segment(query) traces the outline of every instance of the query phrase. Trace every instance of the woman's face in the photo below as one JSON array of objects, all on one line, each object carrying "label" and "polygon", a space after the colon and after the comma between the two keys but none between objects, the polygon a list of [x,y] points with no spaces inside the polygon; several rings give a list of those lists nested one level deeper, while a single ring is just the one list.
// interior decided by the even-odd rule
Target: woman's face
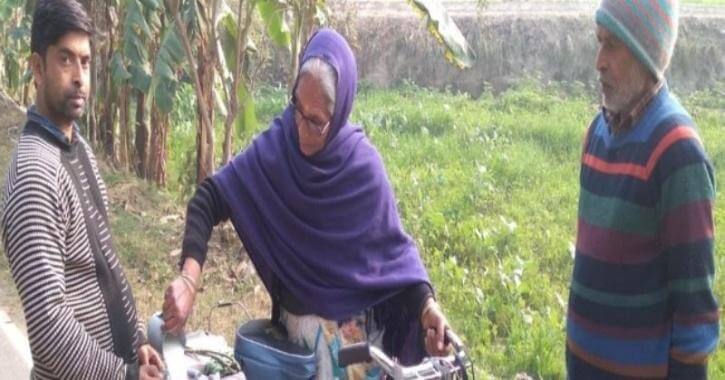
[{"label": "woman's face", "polygon": [[326,95],[319,81],[309,73],[299,78],[295,93],[293,99],[293,104],[295,111],[295,123],[298,131],[299,139],[299,146],[303,155],[307,156],[311,156],[322,150],[325,146],[330,130],[330,122],[332,116],[328,108],[331,102]]}]

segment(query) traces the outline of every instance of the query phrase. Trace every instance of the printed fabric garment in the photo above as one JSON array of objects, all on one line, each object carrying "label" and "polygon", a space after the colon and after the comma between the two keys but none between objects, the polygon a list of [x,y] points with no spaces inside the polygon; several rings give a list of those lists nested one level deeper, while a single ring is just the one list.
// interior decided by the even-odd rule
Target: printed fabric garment
[{"label": "printed fabric garment", "polygon": [[367,380],[380,379],[381,369],[371,363],[365,363],[342,367],[338,365],[338,351],[342,347],[352,344],[366,341],[378,348],[382,348],[383,331],[376,326],[371,311],[359,315],[342,322],[332,321],[313,315],[296,315],[281,309],[281,321],[287,330],[290,341],[304,348],[312,349],[316,347],[317,369],[317,375],[316,380]]}]

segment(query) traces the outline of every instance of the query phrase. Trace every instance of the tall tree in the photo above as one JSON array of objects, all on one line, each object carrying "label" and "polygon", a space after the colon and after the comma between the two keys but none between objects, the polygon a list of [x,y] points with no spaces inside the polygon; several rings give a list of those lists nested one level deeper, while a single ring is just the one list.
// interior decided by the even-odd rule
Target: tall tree
[{"label": "tall tree", "polygon": [[[212,173],[214,169],[213,100],[214,68],[215,54],[216,50],[213,46],[209,46],[213,23],[208,21],[213,20],[212,12],[208,6],[204,6],[192,0],[186,2],[188,11],[186,15],[198,16],[191,19],[182,17],[182,8],[178,2],[171,0],[167,0],[167,7],[171,10],[177,31],[181,37],[190,73],[192,77],[196,95],[198,124],[196,149],[197,153],[197,184]],[[191,38],[188,32],[189,25],[198,20],[199,32],[196,37],[197,53],[195,57]],[[218,0],[213,0],[211,9],[216,9]]]},{"label": "tall tree", "polygon": [[184,62],[184,50],[173,20],[168,13],[164,13],[160,18],[161,23],[159,28],[162,32],[154,58],[152,79],[150,86],[150,95],[152,99],[151,132],[149,158],[149,168],[147,177],[161,186],[166,185],[166,162],[168,153],[169,115],[172,110],[175,99],[175,94],[179,84],[179,73]]},{"label": "tall tree", "polygon": [[106,0],[106,4],[103,8],[103,14],[106,28],[105,43],[103,47],[101,69],[101,86],[103,94],[103,107],[101,115],[100,132],[102,145],[107,156],[114,163],[118,164],[118,159],[116,147],[116,131],[117,101],[119,97],[115,91],[112,71],[114,67],[110,64],[114,58],[114,52],[116,47],[117,31],[118,26],[117,5],[115,1],[111,0]]},{"label": "tall tree", "polygon": [[248,54],[253,53],[254,49],[247,49],[254,44],[249,41],[249,35],[255,5],[254,1],[239,1],[235,20],[231,12],[224,15],[220,20],[218,27],[219,42],[216,46],[221,48],[223,54],[217,54],[219,61],[218,69],[224,79],[222,83],[226,102],[224,124],[224,137],[222,159],[222,165],[231,160],[234,130],[235,126],[240,130],[255,128],[256,118],[254,114],[254,104],[250,90],[251,86],[249,78],[244,75],[243,67],[250,64],[246,58]]}]

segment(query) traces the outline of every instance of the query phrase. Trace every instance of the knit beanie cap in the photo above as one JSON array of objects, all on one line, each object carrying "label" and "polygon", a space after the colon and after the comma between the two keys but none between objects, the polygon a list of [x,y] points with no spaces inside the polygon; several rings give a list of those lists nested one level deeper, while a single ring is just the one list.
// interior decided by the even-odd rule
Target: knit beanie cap
[{"label": "knit beanie cap", "polygon": [[641,62],[660,80],[664,77],[664,72],[668,68],[678,34],[679,0],[602,0],[596,14],[596,22],[623,41],[636,58]]}]

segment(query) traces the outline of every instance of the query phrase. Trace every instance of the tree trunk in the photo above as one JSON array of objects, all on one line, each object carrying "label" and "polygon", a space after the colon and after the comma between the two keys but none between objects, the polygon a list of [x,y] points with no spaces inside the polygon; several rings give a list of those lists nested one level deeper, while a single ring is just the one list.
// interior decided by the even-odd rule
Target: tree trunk
[{"label": "tree trunk", "polygon": [[147,165],[148,159],[147,154],[148,138],[149,136],[148,129],[145,118],[145,94],[139,91],[137,91],[135,142],[134,166],[136,174],[139,178],[146,178],[147,172]]},{"label": "tree trunk", "polygon": [[[190,39],[186,30],[186,26],[182,20],[178,8],[173,10],[176,28],[182,39],[185,53],[193,79],[197,100],[198,119],[197,140],[196,180],[198,184],[213,172],[213,159],[214,155],[213,134],[213,84],[214,56],[207,62],[208,49],[206,49],[204,39],[211,35],[208,30],[205,35],[198,36],[199,44],[198,55],[201,59],[195,60]],[[199,3],[202,13],[204,12],[203,3]],[[211,49],[212,54],[217,49]]]},{"label": "tree trunk", "polygon": [[104,112],[102,120],[102,137],[104,150],[106,154],[114,163],[118,163],[116,151],[115,134],[116,97],[114,94],[114,89],[109,62],[110,63],[114,49],[114,37],[115,27],[111,13],[111,7],[107,7],[104,13],[107,29],[107,42],[104,56],[103,57],[103,85],[105,89],[104,104]]},{"label": "tree trunk", "polygon": [[304,20],[301,37],[300,41],[301,45],[305,45],[312,33],[315,29],[317,25],[317,21],[315,18],[317,11],[317,0],[307,0],[305,10],[303,18]]},{"label": "tree trunk", "polygon": [[120,137],[119,146],[119,160],[120,166],[126,169],[129,169],[129,164],[130,160],[129,156],[130,136],[128,123],[129,101],[130,94],[128,85],[123,85],[120,96],[118,100],[119,116],[119,133]]},{"label": "tree trunk", "polygon": [[209,119],[203,118],[200,111],[198,118],[200,129],[197,134],[197,183],[200,183],[214,172],[214,133],[213,129],[214,121],[214,113],[212,112],[214,105],[213,91],[214,75],[215,49],[209,47],[207,41],[200,37],[200,46],[198,50],[198,63],[199,61],[198,74],[200,81],[202,98],[198,101],[204,103],[204,107],[208,112]]},{"label": "tree trunk", "polygon": [[[103,99],[103,104],[101,110],[100,122],[98,126],[99,136],[106,156],[115,162],[116,160],[114,149],[115,106],[113,88],[111,81],[109,70],[102,70],[101,92],[104,94]],[[103,67],[107,67],[110,53],[103,54],[102,63]]]},{"label": "tree trunk", "polygon": [[302,43],[301,38],[301,33],[302,29],[301,25],[302,21],[299,13],[295,19],[295,27],[292,33],[292,40],[291,44],[292,52],[291,60],[289,68],[288,87],[288,91],[291,96],[293,89],[296,80],[299,67],[299,57]]},{"label": "tree trunk", "polygon": [[[234,125],[234,121],[235,117],[233,116],[231,111],[227,111],[229,112],[225,121],[224,130],[224,138],[223,149],[222,164],[226,164],[231,160],[232,154],[232,141]],[[233,113],[236,115],[237,111]]]},{"label": "tree trunk", "polygon": [[169,119],[168,114],[163,114],[155,105],[152,107],[151,122],[152,128],[149,161],[148,179],[152,180],[158,185],[162,187],[166,186],[166,180],[167,142]]},{"label": "tree trunk", "polygon": [[[95,106],[96,108],[97,85],[98,74],[97,72],[98,66],[95,59],[91,59],[90,66],[90,88],[88,96],[87,120],[87,132],[88,140],[93,144],[98,142],[96,113]],[[97,49],[98,45],[95,38],[90,38],[90,45],[92,57],[99,56]],[[90,9],[89,14],[95,21],[96,1],[90,0],[89,5],[86,9]]]},{"label": "tree trunk", "polygon": [[[231,88],[228,92],[229,96],[227,108],[227,116],[225,120],[224,133],[225,134],[223,148],[222,164],[228,163],[232,157],[232,146],[233,140],[234,122],[240,111],[238,95],[238,89],[240,85],[244,80],[242,73],[242,69],[247,45],[247,39],[254,9],[254,3],[248,1],[244,19],[242,16],[243,10],[243,1],[239,2],[237,21],[237,31],[235,51],[236,57],[236,65],[233,69],[233,75]],[[242,99],[242,104],[244,104],[246,99]],[[240,110],[244,112],[244,109]]]},{"label": "tree trunk", "polygon": [[107,87],[104,102],[104,111],[101,126],[103,147],[107,157],[113,162],[117,164],[118,160],[115,148],[116,147],[115,128],[115,120],[116,106],[112,87],[110,83],[107,83]]},{"label": "tree trunk", "polygon": [[33,81],[31,80],[23,86],[22,104],[24,107],[28,107],[30,103],[30,98],[31,86],[33,86]]}]

